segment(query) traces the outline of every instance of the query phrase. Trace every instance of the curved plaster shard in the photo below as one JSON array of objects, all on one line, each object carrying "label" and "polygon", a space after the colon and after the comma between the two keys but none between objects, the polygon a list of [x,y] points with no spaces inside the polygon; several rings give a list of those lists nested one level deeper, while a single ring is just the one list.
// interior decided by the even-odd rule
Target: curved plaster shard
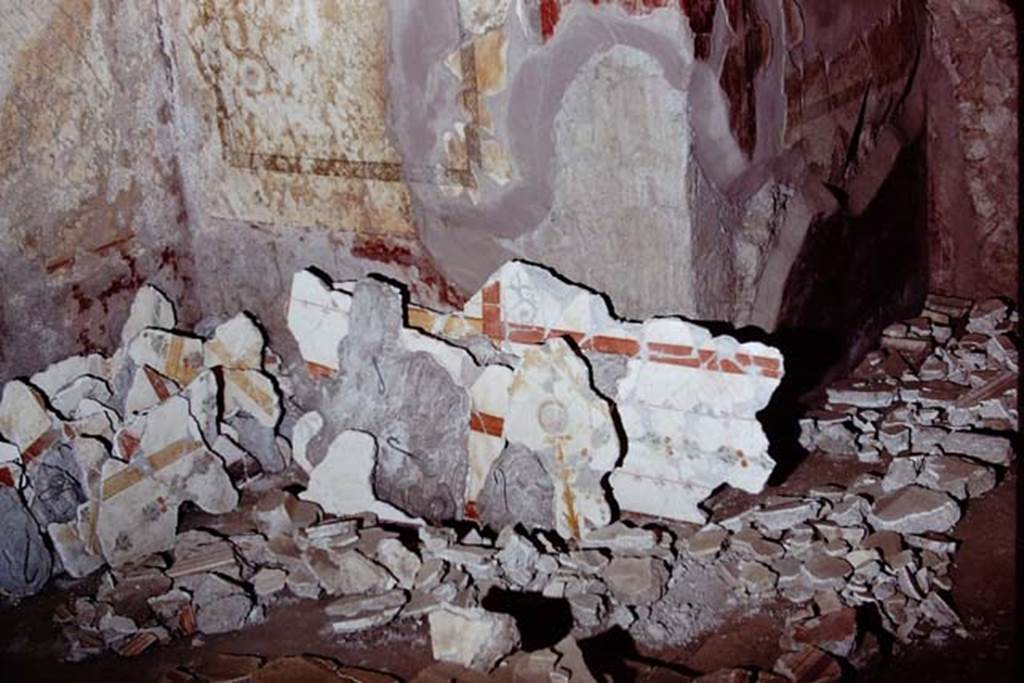
[{"label": "curved plaster shard", "polygon": [[522,363],[516,371],[509,392],[509,407],[504,436],[512,443],[517,443],[544,455],[548,472],[553,481],[556,530],[565,537],[579,538],[611,522],[611,510],[600,479],[615,466],[620,454],[620,445],[608,404],[590,388],[589,368],[564,339],[552,339],[541,347],[525,351]]},{"label": "curved plaster shard", "polygon": [[407,515],[399,509],[374,497],[372,480],[377,450],[376,439],[368,433],[351,430],[341,433],[329,446],[326,457],[311,471],[308,488],[298,497],[318,504],[328,513],[340,516],[358,515],[367,512],[375,514],[379,519],[410,524],[421,524],[422,520]]},{"label": "curved plaster shard", "polygon": [[188,401],[182,395],[170,398],[140,419],[144,421],[139,439],[129,462],[112,458],[103,464],[100,502],[96,517],[96,532],[103,554],[111,566],[119,566],[138,558],[173,547],[177,524],[177,508],[182,502],[191,501],[207,512],[219,515],[236,508],[238,496],[220,458],[207,448],[198,425],[190,414]]}]

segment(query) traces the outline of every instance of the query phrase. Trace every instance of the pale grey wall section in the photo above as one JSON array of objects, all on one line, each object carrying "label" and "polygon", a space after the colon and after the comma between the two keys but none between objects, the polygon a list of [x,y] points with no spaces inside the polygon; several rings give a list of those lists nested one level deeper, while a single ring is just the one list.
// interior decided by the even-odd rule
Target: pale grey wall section
[{"label": "pale grey wall section", "polygon": [[[0,5],[0,292],[0,378],[29,373],[76,352],[113,349],[135,289],[144,281],[152,281],[174,298],[187,302],[193,274],[188,219],[184,206],[173,131],[170,73],[153,2],[142,0],[1,0]],[[187,317],[195,313],[186,305],[182,312]]]}]

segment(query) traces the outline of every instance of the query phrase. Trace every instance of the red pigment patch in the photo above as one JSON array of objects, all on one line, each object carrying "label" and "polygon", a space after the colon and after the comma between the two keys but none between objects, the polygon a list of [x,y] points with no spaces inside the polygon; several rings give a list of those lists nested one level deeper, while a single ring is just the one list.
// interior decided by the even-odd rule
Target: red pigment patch
[{"label": "red pigment patch", "polygon": [[410,295],[414,301],[429,301],[428,293],[433,293],[443,303],[456,309],[461,309],[467,299],[441,273],[429,256],[418,253],[420,249],[417,243],[415,252],[410,246],[385,241],[379,238],[364,237],[357,240],[351,251],[352,256],[371,261],[396,265],[407,269],[416,268],[415,277],[408,278]]},{"label": "red pigment patch", "polygon": [[[592,5],[612,4],[620,6],[632,15],[646,15],[656,9],[675,5],[687,18],[691,29],[695,35],[695,54],[700,59],[705,60],[710,56],[711,36],[717,4],[717,0],[591,0]],[[555,33],[561,14],[561,8],[573,2],[573,0],[541,0],[539,8],[540,27],[543,40],[547,42]]]}]

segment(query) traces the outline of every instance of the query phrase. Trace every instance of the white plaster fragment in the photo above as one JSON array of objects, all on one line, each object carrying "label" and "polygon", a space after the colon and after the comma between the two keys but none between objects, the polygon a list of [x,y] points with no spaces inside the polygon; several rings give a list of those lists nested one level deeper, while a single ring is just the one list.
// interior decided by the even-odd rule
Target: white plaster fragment
[{"label": "white plaster fragment", "polygon": [[376,514],[379,518],[402,523],[418,524],[422,522],[387,503],[377,500],[373,492],[372,475],[376,460],[377,444],[373,436],[364,432],[346,431],[337,437],[328,449],[327,455],[311,472],[308,488],[300,494],[300,498],[317,503],[327,512],[338,516],[356,515],[366,512]]}]

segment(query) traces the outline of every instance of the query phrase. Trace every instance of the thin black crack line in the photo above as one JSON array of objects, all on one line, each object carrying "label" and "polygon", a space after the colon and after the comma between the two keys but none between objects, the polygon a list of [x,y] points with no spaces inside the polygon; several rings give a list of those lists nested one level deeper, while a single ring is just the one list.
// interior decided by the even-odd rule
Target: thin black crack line
[{"label": "thin black crack line", "polygon": [[409,458],[415,460],[419,460],[418,456],[398,445],[398,437],[391,436],[386,439],[386,444],[395,450]]},{"label": "thin black crack line", "polygon": [[383,396],[386,392],[386,387],[378,361],[376,357],[372,358],[372,363],[376,373],[378,381],[378,385],[379,393]]}]

